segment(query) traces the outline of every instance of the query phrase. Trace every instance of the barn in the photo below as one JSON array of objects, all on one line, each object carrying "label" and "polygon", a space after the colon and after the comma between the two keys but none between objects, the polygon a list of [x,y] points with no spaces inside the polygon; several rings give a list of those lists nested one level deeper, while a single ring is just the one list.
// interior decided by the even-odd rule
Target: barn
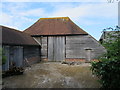
[{"label": "barn", "polygon": [[35,63],[40,61],[40,48],[41,48],[39,44],[29,35],[27,34],[12,28],[7,27],[3,26],[1,26],[2,28],[2,40],[3,56],[7,57],[6,58],[6,62],[2,67],[2,68],[4,71],[9,70],[9,69],[12,65],[14,63],[17,67],[21,67],[26,66],[25,58],[26,58],[28,63],[31,64]]},{"label": "barn", "polygon": [[65,60],[68,61],[75,60],[79,61],[82,60],[89,61],[95,59],[99,56],[105,52],[105,48],[95,39],[89,34],[79,27],[68,17],[55,17],[53,18],[41,18],[36,22],[24,31],[26,33],[30,34],[41,46],[41,58],[42,60],[51,61],[61,61]]}]

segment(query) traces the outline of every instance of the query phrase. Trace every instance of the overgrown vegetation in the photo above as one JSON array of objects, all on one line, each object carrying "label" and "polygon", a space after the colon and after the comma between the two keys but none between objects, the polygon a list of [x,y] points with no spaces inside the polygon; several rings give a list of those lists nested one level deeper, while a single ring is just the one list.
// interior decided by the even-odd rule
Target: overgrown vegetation
[{"label": "overgrown vegetation", "polygon": [[109,34],[107,38],[108,38],[107,41],[106,40],[103,44],[103,47],[104,45],[107,51],[107,53],[106,53],[102,56],[99,58],[98,62],[92,62],[92,67],[91,67],[93,74],[94,74],[99,77],[101,85],[102,85],[102,88],[120,88],[120,27],[117,26],[115,29],[111,28],[108,28],[104,30],[113,29],[111,30],[115,31],[113,35],[113,33]]},{"label": "overgrown vegetation", "polygon": [[0,49],[0,55],[2,59],[2,65],[5,64],[6,60],[6,56],[3,55],[4,51],[1,47]]}]

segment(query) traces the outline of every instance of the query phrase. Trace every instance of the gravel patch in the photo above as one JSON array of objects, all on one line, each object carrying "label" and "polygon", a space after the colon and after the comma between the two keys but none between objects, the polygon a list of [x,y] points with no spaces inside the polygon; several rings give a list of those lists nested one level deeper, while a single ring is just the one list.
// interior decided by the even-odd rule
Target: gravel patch
[{"label": "gravel patch", "polygon": [[26,67],[25,71],[23,75],[14,76],[3,78],[3,81],[4,83],[3,87],[8,88],[99,88],[100,86],[98,82],[97,81],[98,79],[94,76],[93,76],[91,71],[90,70],[90,66],[92,66],[88,63],[84,63],[77,65],[78,64],[72,65],[62,64],[59,62],[44,62],[46,63],[41,63],[35,64],[30,67]]}]

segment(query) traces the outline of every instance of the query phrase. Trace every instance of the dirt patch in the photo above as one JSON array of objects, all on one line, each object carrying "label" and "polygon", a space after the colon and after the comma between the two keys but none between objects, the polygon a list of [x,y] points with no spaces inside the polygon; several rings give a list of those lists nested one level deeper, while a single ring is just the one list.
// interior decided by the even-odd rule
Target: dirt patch
[{"label": "dirt patch", "polygon": [[23,75],[15,76],[8,77],[3,79],[4,83],[4,87],[11,88],[96,88],[100,87],[99,83],[97,81],[98,79],[92,75],[91,71],[90,70],[90,64],[86,63],[88,64],[74,65],[69,65],[63,64],[56,62],[47,62],[45,63],[41,63],[32,65],[31,67],[27,67]]}]

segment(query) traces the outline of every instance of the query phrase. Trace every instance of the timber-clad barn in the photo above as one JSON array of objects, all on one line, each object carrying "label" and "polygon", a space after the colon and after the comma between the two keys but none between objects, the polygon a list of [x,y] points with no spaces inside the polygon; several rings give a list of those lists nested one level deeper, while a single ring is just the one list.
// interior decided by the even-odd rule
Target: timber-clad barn
[{"label": "timber-clad barn", "polygon": [[69,61],[74,60],[84,60],[89,61],[95,59],[99,56],[105,52],[105,49],[99,42],[86,32],[75,24],[69,17],[57,17],[55,18],[41,18],[31,26],[25,30],[23,31],[26,33],[30,34],[41,46],[41,58],[42,60],[53,61],[61,61],[65,60]]},{"label": "timber-clad barn", "polygon": [[2,69],[6,71],[6,70],[10,70],[9,69],[12,65],[14,62],[15,66],[20,67],[26,66],[26,62],[24,61],[26,58],[30,65],[31,64],[41,61],[40,60],[40,48],[41,48],[39,44],[29,35],[20,31],[19,31],[15,29],[9,28],[4,26],[0,26],[2,27],[2,42],[3,54],[6,58],[6,62],[2,67]]}]

